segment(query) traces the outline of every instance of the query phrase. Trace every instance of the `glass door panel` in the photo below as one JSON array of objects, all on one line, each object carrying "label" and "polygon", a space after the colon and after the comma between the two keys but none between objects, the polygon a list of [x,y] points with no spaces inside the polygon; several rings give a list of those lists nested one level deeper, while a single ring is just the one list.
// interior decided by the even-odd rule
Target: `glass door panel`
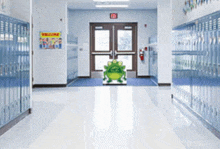
[{"label": "glass door panel", "polygon": [[104,69],[104,65],[108,65],[107,64],[110,60],[108,54],[107,56],[105,55],[100,55],[102,56],[96,55],[95,58],[95,70],[103,70]]},{"label": "glass door panel", "polygon": [[109,51],[110,49],[110,31],[108,30],[95,30],[95,51]]},{"label": "glass door panel", "polygon": [[132,51],[132,30],[118,30],[117,36],[118,35],[117,41],[118,39],[118,45],[117,45],[118,47],[118,51]]},{"label": "glass door panel", "polygon": [[126,66],[126,70],[132,70],[133,69],[132,62],[133,64],[132,59],[132,55],[122,55],[118,56],[118,59],[116,60],[121,61],[124,63],[122,64]]}]

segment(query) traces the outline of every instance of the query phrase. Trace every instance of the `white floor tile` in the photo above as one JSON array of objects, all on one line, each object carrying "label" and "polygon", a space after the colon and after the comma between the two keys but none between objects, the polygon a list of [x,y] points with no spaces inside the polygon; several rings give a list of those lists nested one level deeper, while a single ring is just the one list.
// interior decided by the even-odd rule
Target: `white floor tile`
[{"label": "white floor tile", "polygon": [[106,86],[104,87],[80,87],[60,88],[34,89],[33,94],[33,114],[27,117],[3,135],[0,138],[0,149],[94,149],[170,149],[199,148],[204,148],[210,145],[214,149],[220,147],[220,142],[214,135],[201,125],[200,121],[191,120],[179,111],[180,110],[171,103],[171,92],[170,88],[147,87],[130,87],[122,86],[116,87],[112,86],[110,87]]}]

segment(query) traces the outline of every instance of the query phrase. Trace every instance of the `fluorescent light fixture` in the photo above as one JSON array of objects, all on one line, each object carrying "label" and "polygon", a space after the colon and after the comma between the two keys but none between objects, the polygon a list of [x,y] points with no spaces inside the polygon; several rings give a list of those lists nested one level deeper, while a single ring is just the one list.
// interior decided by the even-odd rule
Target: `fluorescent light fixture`
[{"label": "fluorescent light fixture", "polygon": [[129,0],[94,0],[92,1],[99,2],[122,2],[131,1]]},{"label": "fluorescent light fixture", "polygon": [[96,5],[97,8],[110,8],[115,7],[120,8],[118,7],[124,8],[128,7],[128,5]]}]

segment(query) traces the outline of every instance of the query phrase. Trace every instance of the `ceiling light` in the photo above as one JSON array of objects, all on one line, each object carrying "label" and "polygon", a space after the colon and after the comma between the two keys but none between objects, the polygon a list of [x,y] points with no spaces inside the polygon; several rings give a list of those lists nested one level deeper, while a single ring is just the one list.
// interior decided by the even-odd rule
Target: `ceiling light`
[{"label": "ceiling light", "polygon": [[131,1],[129,0],[94,0],[92,1],[99,2],[118,2]]},{"label": "ceiling light", "polygon": [[129,6],[127,5],[96,5],[96,7],[101,8],[105,8],[103,7],[107,8],[116,7],[118,8],[119,7],[125,8]]}]

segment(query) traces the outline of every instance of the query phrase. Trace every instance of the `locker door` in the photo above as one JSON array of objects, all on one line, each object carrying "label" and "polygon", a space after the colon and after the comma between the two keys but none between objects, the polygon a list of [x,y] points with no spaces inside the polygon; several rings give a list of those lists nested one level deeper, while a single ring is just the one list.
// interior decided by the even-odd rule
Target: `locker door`
[{"label": "locker door", "polygon": [[213,43],[212,47],[213,51],[212,59],[213,67],[213,77],[216,78],[217,76],[217,19],[214,19],[213,22]]},{"label": "locker door", "polygon": [[26,108],[25,95],[25,85],[24,80],[25,82],[24,70],[25,58],[24,58],[25,56],[24,51],[25,47],[24,42],[24,27],[25,26],[21,25],[21,39],[20,44],[21,48],[20,46],[21,58],[20,56],[21,62],[21,111],[24,112]]},{"label": "locker door", "polygon": [[0,127],[3,126],[4,122],[4,100],[5,96],[4,91],[4,73],[3,75],[4,71],[4,62],[3,58],[4,52],[4,33],[3,31],[4,27],[4,23],[2,19],[4,18],[0,17],[0,96],[1,94],[0,99]]},{"label": "locker door", "polygon": [[20,85],[19,76],[20,78],[19,73],[20,69],[19,68],[19,58],[18,51],[19,53],[18,49],[19,51],[17,40],[18,42],[18,38],[17,33],[18,35],[18,29],[17,22],[18,24],[17,20],[14,25],[14,37],[13,42],[14,40],[15,56],[15,62],[14,60],[15,68],[15,114],[18,115],[20,114]]},{"label": "locker door", "polygon": [[207,76],[211,77],[213,73],[213,66],[212,62],[213,48],[212,50],[213,46],[212,48],[213,40],[213,29],[212,20],[210,20],[209,23],[208,39],[208,73],[209,75]]},{"label": "locker door", "polygon": [[17,79],[16,77],[17,82],[16,87],[17,85],[17,94],[18,92],[17,97],[18,109],[18,113],[19,113],[23,112],[21,110],[21,84],[20,86],[21,82],[21,55],[20,57],[21,53],[20,55],[21,50],[20,52],[21,48],[21,41],[20,43],[21,37],[20,38],[21,34],[21,31],[19,22],[18,21],[16,25],[17,29],[17,35],[16,42],[17,40],[16,45],[17,57],[16,61],[17,59]]},{"label": "locker door", "polygon": [[205,54],[204,59],[205,65],[204,63],[205,67],[205,76],[208,76],[208,72],[209,74],[208,69],[209,55],[209,53],[208,48],[209,50],[208,45],[209,42],[208,37],[208,22],[205,23],[204,40],[205,38],[204,44],[204,48]]},{"label": "locker door", "polygon": [[217,62],[218,60],[217,66],[218,64],[218,69],[217,74],[218,72],[218,77],[220,77],[220,18],[218,18],[218,24],[217,37],[217,48],[218,53],[217,56],[218,54]]},{"label": "locker door", "polygon": [[8,19],[6,16],[4,20],[5,24],[4,22],[5,39],[4,46],[5,53],[4,57],[5,65],[5,121],[6,123],[9,122],[10,118],[10,90],[9,88],[10,84],[9,86],[10,81],[9,66],[10,65],[9,62],[10,61],[8,57],[10,57],[9,45],[8,28],[9,30],[8,23]]},{"label": "locker door", "polygon": [[14,74],[13,70],[14,58],[14,54],[13,39],[13,19],[11,18],[9,18],[9,35],[8,39],[9,47],[9,52],[10,54],[8,58],[9,58],[9,85],[10,101],[10,119],[13,119],[15,116],[15,109],[14,100],[15,102],[14,93]]},{"label": "locker door", "polygon": [[27,89],[27,28],[25,24],[23,30],[24,30],[23,39],[23,49],[24,47],[23,52],[24,52],[23,59],[24,68],[23,73],[23,78],[24,94],[24,104],[25,102],[24,110],[26,111],[28,108],[28,104]]},{"label": "locker door", "polygon": [[30,33],[30,28],[28,25],[26,28],[26,39],[25,37],[26,45],[26,92],[27,96],[26,94],[27,98],[26,96],[27,100],[27,109],[31,108],[30,107],[30,76],[29,78],[30,74],[30,57],[29,53],[30,55],[30,50],[29,45],[30,45],[29,43],[30,39],[29,41]]}]

